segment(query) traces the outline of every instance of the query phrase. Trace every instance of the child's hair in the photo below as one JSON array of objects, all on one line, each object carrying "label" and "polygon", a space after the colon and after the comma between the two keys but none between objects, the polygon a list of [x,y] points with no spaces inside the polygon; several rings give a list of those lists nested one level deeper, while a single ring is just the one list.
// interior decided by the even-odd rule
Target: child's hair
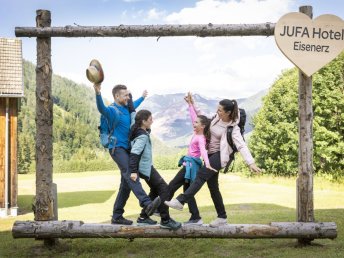
[{"label": "child's hair", "polygon": [[211,136],[210,132],[210,128],[211,120],[206,117],[207,116],[201,115],[196,116],[199,118],[202,125],[205,126],[204,129],[203,133],[206,139],[206,149],[208,149],[210,141]]},{"label": "child's hair", "polygon": [[224,112],[229,112],[230,110],[231,114],[230,113],[229,117],[231,121],[236,121],[238,118],[238,105],[236,101],[237,100],[222,99],[219,103],[223,108],[226,111]]},{"label": "child's hair", "polygon": [[138,111],[135,117],[135,122],[133,126],[131,128],[129,136],[129,140],[132,141],[136,132],[142,125],[143,121],[147,121],[152,114],[151,113],[149,110],[143,110],[145,109]]}]

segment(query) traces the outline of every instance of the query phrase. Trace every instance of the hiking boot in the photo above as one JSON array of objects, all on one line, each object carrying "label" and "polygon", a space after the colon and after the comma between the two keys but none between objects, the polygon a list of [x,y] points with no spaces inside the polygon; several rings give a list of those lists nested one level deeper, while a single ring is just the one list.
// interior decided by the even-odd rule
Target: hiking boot
[{"label": "hiking boot", "polygon": [[217,227],[224,226],[228,225],[227,220],[228,219],[222,218],[216,218],[216,219],[212,221],[209,225],[211,227]]},{"label": "hiking boot", "polygon": [[170,218],[169,220],[165,221],[161,221],[160,226],[162,228],[176,230],[178,229],[183,225],[179,222],[177,222]]},{"label": "hiking boot", "polygon": [[148,217],[150,217],[156,210],[159,205],[160,205],[161,201],[159,196],[155,198],[151,203],[146,206],[145,206],[144,210]]},{"label": "hiking boot", "polygon": [[174,209],[176,209],[182,211],[183,209],[183,204],[178,201],[177,199],[172,199],[169,201],[165,201],[164,204]]},{"label": "hiking boot", "polygon": [[157,221],[153,220],[148,217],[147,218],[143,218],[139,217],[137,220],[137,225],[141,226],[152,225],[156,225],[157,223]]},{"label": "hiking boot", "polygon": [[133,221],[131,220],[125,219],[124,217],[120,217],[116,219],[111,218],[113,219],[111,219],[111,224],[127,225],[132,225],[133,223]]},{"label": "hiking boot", "polygon": [[199,219],[190,219],[189,221],[182,223],[185,225],[203,225],[203,222],[201,218]]}]

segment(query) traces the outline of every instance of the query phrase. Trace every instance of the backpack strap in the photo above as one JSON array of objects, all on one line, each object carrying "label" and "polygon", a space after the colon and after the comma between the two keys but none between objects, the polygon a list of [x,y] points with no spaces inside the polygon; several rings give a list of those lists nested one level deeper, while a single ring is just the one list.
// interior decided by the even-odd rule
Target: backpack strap
[{"label": "backpack strap", "polygon": [[232,134],[234,126],[228,126],[227,129],[227,135],[226,133],[227,142],[232,149],[233,150],[231,154],[229,155],[229,159],[225,167],[224,172],[225,173],[227,173],[230,165],[235,159],[235,157],[234,155],[236,151],[237,153],[237,149],[234,143],[233,144]]},{"label": "backpack strap", "polygon": [[[112,127],[109,133],[109,137],[110,136],[113,134],[114,130],[117,126],[119,123],[119,116],[121,113],[117,107],[113,104],[108,107],[110,107],[114,108],[117,114],[117,116],[112,125]],[[108,126],[109,128],[109,124],[108,122]]]}]

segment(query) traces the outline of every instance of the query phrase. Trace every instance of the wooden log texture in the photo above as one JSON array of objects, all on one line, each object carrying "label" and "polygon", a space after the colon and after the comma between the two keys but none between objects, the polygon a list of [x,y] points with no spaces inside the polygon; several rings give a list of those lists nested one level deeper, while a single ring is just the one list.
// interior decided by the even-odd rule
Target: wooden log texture
[{"label": "wooden log texture", "polygon": [[[53,209],[52,180],[53,166],[53,114],[52,85],[51,45],[51,38],[37,37],[37,55],[36,78],[36,194],[34,208],[35,220],[50,220],[54,218]],[[50,11],[38,10],[36,20],[37,27],[44,28],[51,25]]]},{"label": "wooden log texture", "polygon": [[18,37],[155,37],[178,36],[218,37],[219,36],[270,36],[274,35],[275,23],[249,24],[213,24],[186,25],[130,25],[108,26],[76,26],[54,27],[46,27],[42,28],[32,27],[15,27],[15,35]]},{"label": "wooden log texture", "polygon": [[39,239],[54,238],[127,238],[131,239],[136,238],[247,238],[251,239],[258,238],[294,238],[305,237],[314,239],[317,238],[328,238],[333,239],[337,237],[337,225],[333,222],[306,223],[294,222],[273,222],[269,224],[232,224],[218,228],[212,228],[206,225],[199,226],[195,225],[181,226],[183,227],[175,231],[167,229],[162,229],[158,226],[129,226],[106,224],[97,224],[85,223],[81,221],[16,221],[13,226],[12,231],[13,238],[35,238]]},{"label": "wooden log texture", "polygon": [[[298,165],[297,194],[297,218],[299,222],[314,222],[313,189],[313,118],[312,95],[312,77],[308,77],[299,69],[299,96],[298,100],[299,110],[299,148]],[[312,19],[312,7],[308,6],[300,7],[300,12],[304,13]]]}]

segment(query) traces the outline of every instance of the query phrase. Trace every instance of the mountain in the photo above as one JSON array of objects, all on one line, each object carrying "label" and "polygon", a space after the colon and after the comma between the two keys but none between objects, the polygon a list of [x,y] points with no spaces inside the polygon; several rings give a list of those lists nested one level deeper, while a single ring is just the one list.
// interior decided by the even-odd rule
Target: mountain
[{"label": "mountain", "polygon": [[[188,108],[184,100],[185,93],[175,93],[177,94],[154,95],[146,99],[140,107],[140,109],[147,109],[152,112],[153,116],[152,134],[153,134],[170,146],[179,147],[184,147],[188,145],[192,132],[192,126],[188,111]],[[251,121],[254,114],[258,111],[262,104],[262,97],[267,93],[266,89],[248,98],[237,99],[239,107],[245,109],[247,113],[247,120],[245,128],[246,134],[253,130],[252,129]],[[221,99],[210,99],[194,93],[194,98],[198,108],[208,117],[212,117],[216,112],[218,104]]]}]

